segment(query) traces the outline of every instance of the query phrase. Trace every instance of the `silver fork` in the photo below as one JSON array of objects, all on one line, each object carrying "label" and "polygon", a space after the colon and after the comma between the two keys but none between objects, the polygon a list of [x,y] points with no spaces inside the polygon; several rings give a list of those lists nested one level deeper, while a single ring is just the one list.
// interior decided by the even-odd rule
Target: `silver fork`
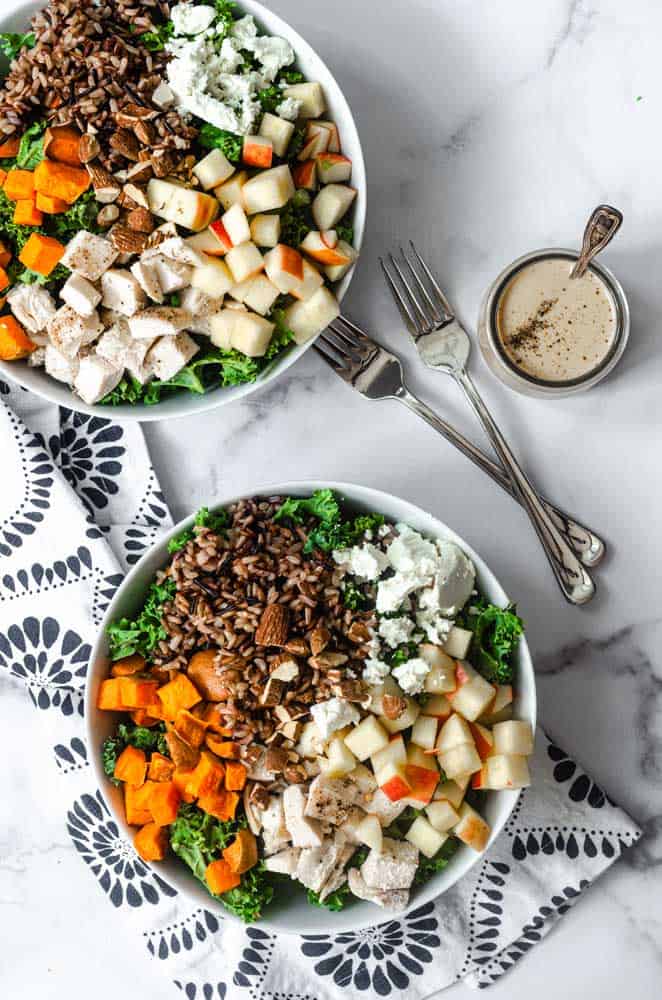
[{"label": "silver fork", "polygon": [[[345,317],[339,317],[316,342],[314,348],[341,378],[370,400],[397,399],[418,415],[490,476],[507,492],[523,505],[521,495],[502,468],[485,455],[481,450],[411,393],[405,384],[400,360],[392,353],[367,336],[362,330]],[[546,549],[554,573],[569,601],[576,604],[586,603],[594,595],[594,584],[579,560],[594,566],[604,551],[604,543],[587,528],[543,498],[542,503],[561,541],[561,547]]]}]

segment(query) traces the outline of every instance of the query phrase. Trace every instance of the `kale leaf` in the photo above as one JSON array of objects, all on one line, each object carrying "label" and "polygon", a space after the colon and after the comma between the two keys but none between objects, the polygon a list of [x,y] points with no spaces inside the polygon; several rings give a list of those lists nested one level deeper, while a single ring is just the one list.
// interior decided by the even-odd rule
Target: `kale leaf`
[{"label": "kale leaf", "polygon": [[265,355],[265,361],[271,360],[281,353],[294,342],[294,332],[286,325],[284,309],[274,309],[271,315],[271,319],[275,324],[275,328]]},{"label": "kale leaf", "polygon": [[354,229],[352,224],[348,221],[348,217],[346,215],[335,227],[336,232],[338,239],[343,241],[353,246],[354,236]]},{"label": "kale leaf", "polygon": [[130,374],[125,374],[114,390],[104,397],[100,402],[105,405],[135,404],[141,400],[143,396],[144,387],[140,381]]},{"label": "kale leaf", "polygon": [[130,745],[147,752],[152,752],[156,751],[164,755],[168,756],[168,749],[165,737],[165,724],[161,723],[149,728],[132,724],[120,723],[117,728],[115,735],[106,739],[102,747],[102,759],[104,771],[114,785],[121,785],[120,781],[113,776],[117,759],[124,749]]},{"label": "kale leaf", "polygon": [[277,106],[283,101],[283,94],[280,88],[273,84],[258,91],[258,98],[264,112],[275,113]]},{"label": "kale leaf", "polygon": [[392,652],[386,653],[385,658],[386,662],[392,667],[396,667],[415,657],[418,651],[418,643],[412,641],[398,647]]},{"label": "kale leaf", "polygon": [[513,657],[524,629],[523,620],[517,615],[515,605],[511,604],[502,609],[481,598],[464,609],[456,624],[473,632],[470,654],[470,661],[491,683],[510,684],[513,679]]},{"label": "kale leaf", "polygon": [[311,889],[307,889],[307,899],[310,904],[320,907],[324,907],[333,912],[337,912],[343,909],[350,900],[351,894],[348,883],[346,882],[333,892],[328,895],[324,900],[321,900],[318,893]]},{"label": "kale leaf", "polygon": [[234,10],[237,4],[232,0],[214,0],[214,5],[217,17],[213,27],[224,36],[229,32],[234,20]]},{"label": "kale leaf", "polygon": [[304,74],[297,70],[283,70],[279,73],[278,80],[280,83],[284,83],[290,85],[296,84],[304,81]]},{"label": "kale leaf", "polygon": [[[228,512],[224,509],[212,512],[206,507],[202,507],[196,514],[194,522],[194,526],[203,526],[218,534],[222,534],[230,523],[230,518]],[[168,552],[174,553],[180,550],[190,541],[195,537],[195,532],[193,528],[189,528],[184,531],[170,540],[168,544]]]},{"label": "kale leaf", "polygon": [[150,588],[143,609],[134,621],[122,618],[112,623],[107,629],[111,658],[117,660],[136,653],[148,659],[158,642],[166,638],[167,634],[161,620],[164,605],[174,597],[176,589],[175,581],[167,578],[162,584],[153,583]]},{"label": "kale leaf", "polygon": [[449,837],[437,853],[431,859],[419,854],[419,864],[414,879],[414,885],[421,885],[428,881],[436,874],[446,868],[451,858],[456,851],[459,845],[456,837]]},{"label": "kale leaf", "polygon": [[25,34],[11,33],[4,33],[0,34],[0,51],[10,60],[14,60],[21,50],[25,48],[32,49],[36,43],[36,37],[34,33],[30,32]]},{"label": "kale leaf", "polygon": [[62,241],[66,243],[78,232],[83,229],[94,233],[102,232],[96,221],[99,209],[93,189],[89,189],[77,199],[75,203],[65,212],[51,217],[51,226],[52,234]]},{"label": "kale leaf", "polygon": [[198,138],[200,145],[208,149],[212,149],[216,148],[220,149],[229,161],[236,164],[240,161],[243,147],[243,141],[242,137],[230,131],[218,128],[208,123],[206,123],[201,126]]},{"label": "kale leaf", "polygon": [[44,157],[44,133],[47,127],[47,123],[43,121],[33,123],[23,134],[21,138],[18,152],[16,158],[16,168],[21,169],[32,171]]},{"label": "kale leaf", "polygon": [[289,142],[286,155],[287,161],[292,165],[296,165],[298,155],[301,151],[305,143],[306,129],[304,125],[296,128]]},{"label": "kale leaf", "polygon": [[310,514],[326,522],[332,522],[340,519],[340,509],[338,501],[332,490],[328,489],[316,490],[313,495],[307,498],[287,498],[273,517],[276,521],[288,518],[298,523],[303,522],[305,514]]},{"label": "kale leaf", "polygon": [[156,25],[152,31],[144,32],[137,37],[149,51],[154,52],[162,51],[165,47],[166,43],[173,37],[174,31],[174,23],[169,20],[162,24]]},{"label": "kale leaf", "polygon": [[363,610],[367,608],[369,603],[368,599],[363,590],[351,581],[348,581],[345,585],[343,592],[343,604],[348,608],[352,610]]},{"label": "kale leaf", "polygon": [[377,514],[361,515],[353,519],[343,520],[339,502],[332,490],[326,489],[316,491],[310,498],[287,498],[274,516],[277,520],[288,518],[298,523],[302,523],[306,515],[310,515],[318,519],[319,523],[310,529],[304,548],[304,553],[309,553],[318,548],[325,552],[353,545],[363,537],[366,531],[377,527],[384,523],[384,516]]},{"label": "kale leaf", "polygon": [[297,248],[314,227],[310,207],[310,195],[303,189],[299,189],[280,212],[280,242],[288,245]]}]

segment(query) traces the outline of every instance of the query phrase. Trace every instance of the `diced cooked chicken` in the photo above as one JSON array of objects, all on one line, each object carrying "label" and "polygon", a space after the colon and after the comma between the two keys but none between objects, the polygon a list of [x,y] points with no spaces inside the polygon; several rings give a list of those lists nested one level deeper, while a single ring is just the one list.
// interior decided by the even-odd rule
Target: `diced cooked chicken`
[{"label": "diced cooked chicken", "polygon": [[190,313],[192,318],[188,328],[190,332],[211,336],[211,319],[223,309],[223,295],[219,298],[213,298],[206,293],[192,286],[183,290],[180,297],[180,305]]},{"label": "diced cooked chicken", "polygon": [[132,338],[128,329],[128,325],[125,321],[114,325],[103,333],[97,342],[95,349],[97,354],[112,364],[126,369],[130,374],[142,384],[146,383],[152,375],[145,365],[145,357],[151,345],[149,341]]},{"label": "diced cooked chicken", "polygon": [[92,343],[101,333],[103,328],[96,310],[88,317],[80,317],[70,306],[66,305],[59,309],[49,323],[47,329],[48,336],[55,347],[63,354],[69,357],[73,357],[77,355],[82,347]]},{"label": "diced cooked chicken", "polygon": [[295,877],[305,886],[318,893],[334,869],[344,844],[335,840],[325,839],[319,847],[301,849]]},{"label": "diced cooked chicken", "polygon": [[74,388],[82,400],[90,405],[96,403],[114,389],[122,378],[124,369],[113,365],[103,358],[95,354],[90,354],[80,360],[78,372],[74,380]]},{"label": "diced cooked chicken", "polygon": [[407,807],[407,802],[403,799],[393,802],[383,791],[378,787],[370,801],[370,812],[375,814],[379,818],[380,822],[383,827],[389,826]]},{"label": "diced cooked chicken", "polygon": [[330,894],[334,892],[347,881],[347,872],[345,867],[354,853],[356,848],[354,844],[345,844],[341,849],[334,866],[323,885],[319,891],[320,901],[326,899]]},{"label": "diced cooked chicken", "polygon": [[30,353],[27,360],[28,366],[33,367],[43,367],[45,363],[45,347],[41,346]]},{"label": "diced cooked chicken", "polygon": [[138,338],[153,339],[157,337],[168,336],[174,337],[181,331],[187,329],[190,325],[192,317],[188,311],[178,307],[162,306],[157,306],[144,309],[129,318],[129,324],[132,336]]},{"label": "diced cooked chicken", "polygon": [[27,285],[18,283],[7,295],[7,302],[16,318],[27,330],[31,335],[44,331],[56,313],[57,308],[51,295],[46,289],[36,284]]},{"label": "diced cooked chicken", "polygon": [[60,352],[53,344],[47,344],[45,348],[44,359],[44,364],[46,372],[53,378],[57,380],[71,385],[78,371],[79,363],[77,357],[69,357]]},{"label": "diced cooked chicken", "polygon": [[264,866],[267,871],[287,875],[294,876],[297,868],[300,853],[300,849],[291,847],[270,856],[264,859]]},{"label": "diced cooked chicken", "polygon": [[307,817],[320,820],[326,823],[338,826],[346,821],[360,794],[358,787],[350,778],[330,778],[322,773],[311,783],[305,811]]},{"label": "diced cooked chicken", "polygon": [[317,820],[308,818],[304,815],[307,796],[303,788],[299,785],[290,785],[283,791],[283,802],[285,817],[285,824],[291,836],[293,845],[299,847],[318,847],[322,844],[321,825]]},{"label": "diced cooked chicken", "polygon": [[407,841],[402,841],[384,837],[381,854],[372,849],[361,867],[361,874],[368,888],[384,891],[395,889],[407,889],[411,886],[417,870],[419,854],[417,848]]},{"label": "diced cooked chicken", "polygon": [[351,892],[358,898],[368,901],[394,912],[400,912],[406,909],[409,899],[409,893],[407,889],[381,890],[368,887],[359,870],[351,867],[348,871],[348,881]]},{"label": "diced cooked chicken", "polygon": [[286,816],[284,808],[284,797],[280,795],[273,795],[268,806],[261,814],[263,828],[262,832],[265,854],[269,855],[277,853],[290,844],[291,839],[294,846],[298,846],[291,836],[286,821]]},{"label": "diced cooked chicken", "polygon": [[145,365],[147,370],[160,380],[168,380],[178,373],[200,349],[198,345],[187,333],[183,332],[173,337],[160,337],[150,349],[145,358]]},{"label": "diced cooked chicken", "polygon": [[166,295],[179,291],[190,285],[193,270],[192,266],[181,261],[171,259],[161,254],[157,254],[147,262],[156,274],[162,292]]},{"label": "diced cooked chicken", "polygon": [[134,316],[146,303],[145,293],[132,273],[124,269],[113,269],[105,272],[101,278],[102,303],[105,308],[113,310],[128,317]]},{"label": "diced cooked chicken", "polygon": [[60,292],[61,299],[79,315],[83,317],[92,317],[101,299],[101,293],[88,279],[79,274],[72,272]]},{"label": "diced cooked chicken", "polygon": [[157,271],[152,261],[140,259],[131,265],[131,273],[138,282],[146,296],[153,301],[159,303],[163,303],[164,299],[164,294],[160,284]]},{"label": "diced cooked chicken", "polygon": [[62,257],[61,262],[66,267],[93,282],[98,280],[104,272],[110,268],[117,258],[118,253],[113,246],[107,239],[84,230],[82,230],[69,242]]},{"label": "diced cooked chicken", "polygon": [[142,260],[149,260],[158,255],[169,259],[176,262],[193,266],[202,267],[206,262],[204,256],[198,252],[192,247],[181,237],[177,235],[169,238],[155,247],[145,251],[142,255]]}]

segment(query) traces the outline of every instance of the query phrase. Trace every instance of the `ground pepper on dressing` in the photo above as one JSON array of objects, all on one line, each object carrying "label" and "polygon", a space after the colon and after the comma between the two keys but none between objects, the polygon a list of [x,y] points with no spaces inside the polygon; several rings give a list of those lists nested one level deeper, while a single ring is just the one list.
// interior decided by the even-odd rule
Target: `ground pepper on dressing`
[{"label": "ground pepper on dressing", "polygon": [[612,349],[617,329],[616,307],[609,290],[599,275],[589,269],[581,278],[569,279],[574,261],[564,257],[548,257],[530,262],[513,276],[500,296],[497,309],[497,331],[502,348],[510,361],[523,375],[550,382],[563,382],[583,378],[600,366]]}]

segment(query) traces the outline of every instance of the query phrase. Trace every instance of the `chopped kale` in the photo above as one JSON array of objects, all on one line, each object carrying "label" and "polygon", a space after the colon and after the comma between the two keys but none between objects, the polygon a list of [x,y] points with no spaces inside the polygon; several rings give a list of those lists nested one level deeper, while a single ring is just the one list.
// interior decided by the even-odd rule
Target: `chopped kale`
[{"label": "chopped kale", "polygon": [[120,781],[113,776],[117,759],[124,749],[130,745],[149,753],[156,751],[168,757],[168,748],[165,738],[165,724],[161,723],[149,728],[142,726],[123,723],[119,723],[115,735],[106,739],[103,744],[102,751],[102,759],[104,771],[114,785],[121,785]]},{"label": "chopped kale", "polygon": [[44,133],[47,127],[47,123],[42,121],[33,123],[24,133],[21,138],[18,152],[16,158],[16,168],[32,171],[44,157]]},{"label": "chopped kale", "polygon": [[306,131],[305,126],[299,126],[293,133],[287,148],[286,159],[291,165],[295,165],[299,154],[304,146]]},{"label": "chopped kale", "polygon": [[279,74],[278,79],[280,83],[284,83],[288,85],[296,84],[304,81],[304,74],[297,70],[282,70]]},{"label": "chopped kale", "polygon": [[345,584],[343,592],[343,602],[346,607],[352,610],[365,610],[369,605],[369,600],[363,590],[351,581]]},{"label": "chopped kale", "polygon": [[205,123],[201,126],[198,138],[200,145],[207,149],[212,149],[216,148],[220,149],[229,161],[236,164],[240,161],[243,147],[243,141],[242,137],[227,130],[221,129],[208,123]]},{"label": "chopped kale", "polygon": [[[194,526],[203,526],[218,534],[222,534],[229,525],[230,519],[228,512],[224,509],[212,512],[206,507],[202,507],[197,513],[194,520]],[[173,538],[168,542],[168,552],[172,554],[184,548],[186,544],[195,537],[195,533],[194,528],[189,528]]]},{"label": "chopped kale", "polygon": [[303,551],[308,553],[318,548],[325,552],[353,545],[361,539],[367,531],[384,523],[384,516],[377,514],[361,515],[354,519],[343,520],[338,500],[331,489],[317,490],[310,498],[288,498],[281,506],[275,515],[276,519],[288,518],[302,524],[307,514],[317,518],[319,523],[310,529]]},{"label": "chopped kale", "polygon": [[353,245],[354,237],[354,229],[352,224],[348,221],[348,217],[346,215],[335,227],[336,232],[339,240],[342,240],[350,245]]},{"label": "chopped kale", "polygon": [[343,909],[350,900],[351,894],[348,883],[344,883],[338,889],[331,893],[322,901],[317,893],[310,889],[307,890],[307,898],[309,903],[315,906],[324,907],[333,912],[337,912]]},{"label": "chopped kale", "polygon": [[123,617],[110,625],[107,629],[111,658],[117,660],[136,653],[148,659],[158,642],[168,637],[161,620],[164,605],[173,598],[176,590],[175,580],[166,579],[162,584],[153,583],[150,588],[142,610],[133,621]]},{"label": "chopped kale", "polygon": [[421,885],[428,881],[435,875],[446,868],[451,858],[458,848],[458,840],[454,837],[449,837],[440,849],[438,853],[431,858],[428,858],[422,855],[419,858],[419,863],[414,880],[414,885]]},{"label": "chopped kale", "polygon": [[277,106],[283,101],[283,94],[280,88],[273,84],[258,91],[258,99],[264,112],[275,113]]},{"label": "chopped kale", "polygon": [[280,212],[280,242],[295,248],[299,247],[307,235],[314,227],[310,206],[310,195],[303,189],[299,189],[291,199]]},{"label": "chopped kale", "polygon": [[457,620],[458,625],[473,632],[470,654],[471,663],[492,683],[509,684],[513,679],[513,657],[524,629],[522,619],[517,615],[515,605],[511,604],[502,609],[481,598],[465,608]]},{"label": "chopped kale", "polygon": [[0,51],[10,60],[14,60],[19,53],[23,48],[32,49],[36,43],[36,37],[34,33],[29,32],[24,34],[14,33],[4,33],[0,34]]},{"label": "chopped kale", "polygon": [[169,40],[173,37],[174,31],[174,25],[172,21],[168,20],[162,24],[155,26],[154,30],[139,34],[138,38],[149,51],[154,52],[162,51]]}]

